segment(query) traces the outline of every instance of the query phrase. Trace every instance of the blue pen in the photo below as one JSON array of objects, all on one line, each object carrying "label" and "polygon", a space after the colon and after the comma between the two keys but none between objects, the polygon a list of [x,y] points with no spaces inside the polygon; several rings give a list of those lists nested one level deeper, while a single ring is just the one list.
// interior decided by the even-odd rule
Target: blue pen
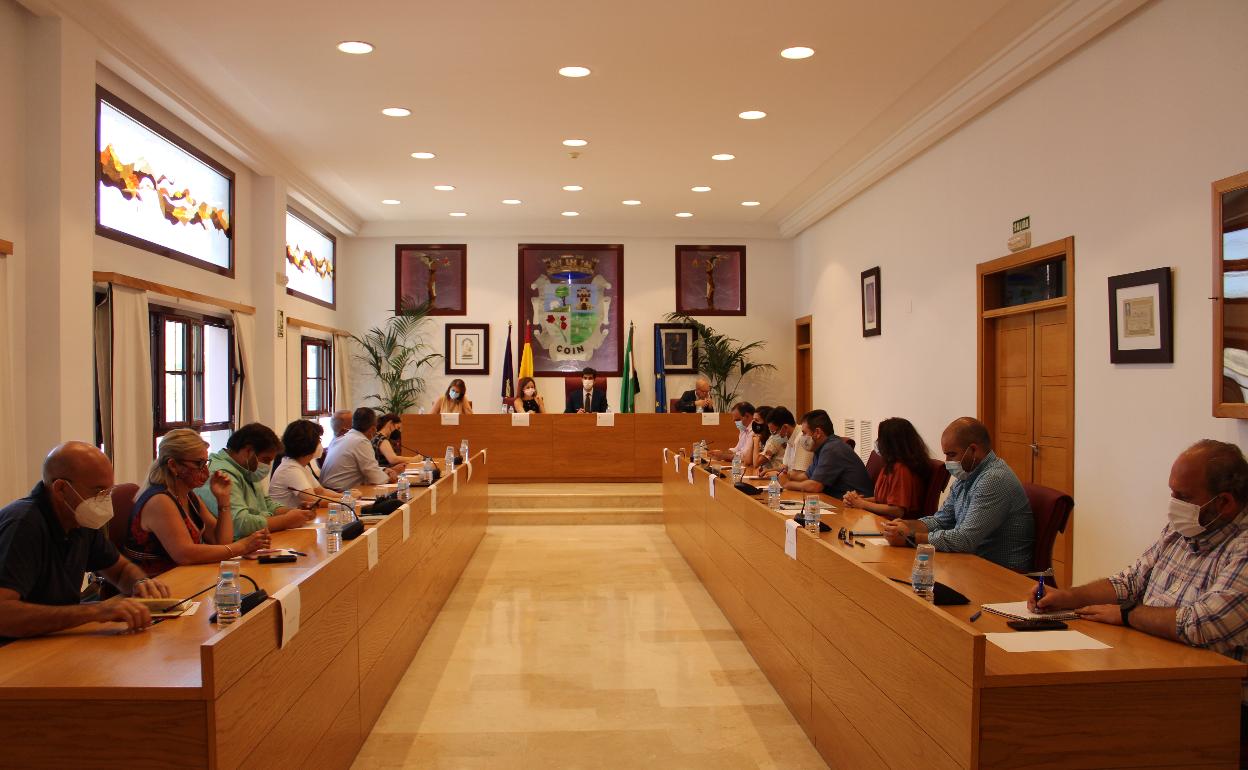
[{"label": "blue pen", "polygon": [[1034,593],[1034,599],[1037,605],[1038,605],[1045,595],[1045,583],[1043,578],[1037,578],[1037,586]]}]

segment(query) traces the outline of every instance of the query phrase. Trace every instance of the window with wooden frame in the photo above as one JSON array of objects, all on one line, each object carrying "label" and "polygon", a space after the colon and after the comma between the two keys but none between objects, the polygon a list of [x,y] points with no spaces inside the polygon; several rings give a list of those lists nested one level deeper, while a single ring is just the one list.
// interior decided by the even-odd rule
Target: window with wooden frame
[{"label": "window with wooden frame", "polygon": [[227,320],[155,307],[150,314],[153,370],[154,432],[156,440],[172,429],[189,428],[199,431],[214,450],[223,446],[232,428],[235,372],[233,333],[231,324]]},{"label": "window with wooden frame", "polygon": [[306,417],[328,417],[332,412],[332,355],[329,341],[323,339],[301,336],[302,406],[302,415]]}]

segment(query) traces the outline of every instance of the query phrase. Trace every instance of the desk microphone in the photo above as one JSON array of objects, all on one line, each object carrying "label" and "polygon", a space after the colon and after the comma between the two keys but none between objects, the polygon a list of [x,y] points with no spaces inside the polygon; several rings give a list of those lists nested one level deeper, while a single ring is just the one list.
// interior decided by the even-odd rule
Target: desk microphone
[{"label": "desk microphone", "polygon": [[[342,540],[347,541],[352,540],[360,536],[364,531],[364,525],[355,512],[353,506],[350,511],[354,519],[351,523],[344,525],[341,531]],[[327,497],[305,490],[300,493],[333,503],[340,503],[341,499],[335,499]]]}]

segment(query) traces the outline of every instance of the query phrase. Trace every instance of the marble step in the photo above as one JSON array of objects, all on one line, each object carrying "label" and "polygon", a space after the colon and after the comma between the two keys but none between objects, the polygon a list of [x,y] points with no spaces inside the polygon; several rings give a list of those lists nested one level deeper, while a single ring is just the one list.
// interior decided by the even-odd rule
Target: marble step
[{"label": "marble step", "polygon": [[583,511],[597,509],[661,509],[662,497],[660,484],[650,483],[591,483],[581,484],[570,483],[566,484],[490,484],[490,511],[512,511],[529,510],[546,511]]}]

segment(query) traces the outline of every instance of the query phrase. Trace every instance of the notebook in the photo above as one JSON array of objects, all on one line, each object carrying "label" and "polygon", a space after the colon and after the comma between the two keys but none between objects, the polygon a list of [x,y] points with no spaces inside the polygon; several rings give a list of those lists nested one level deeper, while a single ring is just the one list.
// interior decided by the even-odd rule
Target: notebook
[{"label": "notebook", "polygon": [[982,605],[982,610],[1015,620],[1047,619],[1056,620],[1073,620],[1079,617],[1076,613],[1069,611],[1063,611],[1047,613],[1033,613],[1028,610],[1028,602],[1017,602],[986,604]]}]

